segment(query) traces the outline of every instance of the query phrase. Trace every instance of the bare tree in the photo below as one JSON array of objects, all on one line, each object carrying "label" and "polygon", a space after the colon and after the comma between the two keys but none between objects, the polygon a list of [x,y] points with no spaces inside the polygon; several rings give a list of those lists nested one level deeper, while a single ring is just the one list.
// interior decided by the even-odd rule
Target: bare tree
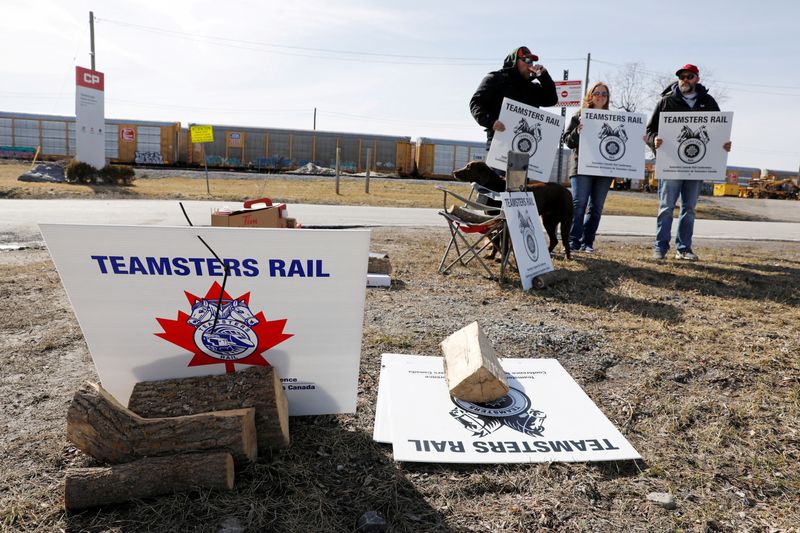
[{"label": "bare tree", "polygon": [[650,92],[648,75],[645,71],[643,64],[638,62],[632,62],[624,65],[612,78],[612,83],[613,89],[612,94],[611,107],[628,112],[640,112],[648,105],[647,101],[652,99]]}]

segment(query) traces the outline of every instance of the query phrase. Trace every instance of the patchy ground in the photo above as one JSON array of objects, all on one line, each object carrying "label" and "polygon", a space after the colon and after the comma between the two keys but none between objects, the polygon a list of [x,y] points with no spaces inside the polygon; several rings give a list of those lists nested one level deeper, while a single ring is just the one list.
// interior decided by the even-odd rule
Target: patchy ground
[{"label": "patchy ground", "polygon": [[[478,270],[461,268],[444,277],[436,273],[446,231],[374,229],[371,249],[391,254],[395,280],[391,290],[368,290],[357,414],[292,418],[292,448],[275,460],[259,462],[238,475],[236,492],[197,491],[76,514],[64,514],[60,484],[66,467],[92,464],[90,459],[70,446],[65,437],[65,415],[72,393],[84,379],[96,378],[83,338],[55,269],[44,248],[0,252],[0,342],[3,372],[0,378],[0,432],[0,528],[4,531],[219,531],[221,524],[239,524],[249,531],[353,531],[362,512],[380,510],[395,531],[798,531],[800,510],[800,244],[781,243],[761,245],[697,242],[701,263],[656,262],[650,259],[650,242],[601,239],[597,254],[555,264],[572,272],[568,281],[545,291],[524,294],[516,283],[500,284],[481,277]],[[381,352],[438,355],[441,338],[477,319],[503,357],[556,357],[644,457],[642,462],[484,466],[394,463],[390,446],[371,441]],[[645,500],[650,491],[673,492],[678,508],[670,512]]]}]

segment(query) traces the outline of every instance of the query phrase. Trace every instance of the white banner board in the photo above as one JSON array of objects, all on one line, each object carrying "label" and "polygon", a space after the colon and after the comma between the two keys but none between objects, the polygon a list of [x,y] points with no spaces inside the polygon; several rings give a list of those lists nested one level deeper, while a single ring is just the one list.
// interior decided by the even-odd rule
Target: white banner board
[{"label": "white banner board", "polygon": [[550,180],[554,163],[563,129],[564,118],[504,97],[499,117],[506,130],[502,132],[495,131],[486,160],[488,166],[504,171],[507,169],[507,158],[509,150],[529,154],[528,179],[546,182]]},{"label": "white banner board", "polygon": [[100,169],[106,165],[105,153],[104,86],[104,73],[76,66],[76,159]]},{"label": "white banner board", "polygon": [[531,290],[534,277],[552,271],[553,267],[544,232],[533,194],[529,192],[502,192],[500,196],[502,203],[502,207],[513,246],[514,254],[522,284],[524,290]]},{"label": "white banner board", "polygon": [[581,126],[578,161],[578,173],[582,175],[637,179],[643,179],[645,167],[645,146],[646,116],[642,114],[598,109],[583,108],[581,112]]},{"label": "white banner board", "polygon": [[723,149],[723,145],[731,140],[733,112],[664,112],[660,114],[658,135],[664,142],[657,150],[655,174],[657,179],[677,179],[719,181],[725,181],[726,175],[728,153]]},{"label": "white banner board", "polygon": [[582,84],[582,80],[571,80],[567,81],[554,81],[558,100],[554,107],[575,107],[580,106],[583,97]]},{"label": "white banner board", "polygon": [[509,394],[498,400],[481,404],[462,401],[450,396],[444,377],[442,357],[383,354],[373,439],[379,442],[392,442],[395,461],[442,463],[515,463],[599,461],[641,459],[639,454],[555,359],[501,359],[510,388]]},{"label": "white banner board", "polygon": [[[291,416],[355,412],[370,234],[364,230],[304,230],[245,228],[70,225],[41,224],[41,230],[79,322],[103,386],[125,406],[136,382],[233,372],[251,365],[273,365],[277,370],[287,395]],[[222,290],[224,274],[223,267],[198,237],[202,238],[228,267],[229,275]]]}]

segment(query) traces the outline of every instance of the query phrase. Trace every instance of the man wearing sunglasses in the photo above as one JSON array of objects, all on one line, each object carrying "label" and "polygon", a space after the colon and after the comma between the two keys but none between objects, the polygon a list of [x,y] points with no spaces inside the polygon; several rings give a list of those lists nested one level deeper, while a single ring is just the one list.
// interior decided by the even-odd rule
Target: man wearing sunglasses
[{"label": "man wearing sunglasses", "polygon": [[[699,259],[692,249],[692,239],[695,216],[695,210],[702,184],[702,180],[660,179],[659,188],[659,209],[657,219],[657,231],[653,257],[660,260],[666,257],[670,244],[673,213],[679,195],[681,202],[676,240],[676,259],[695,261]],[[663,141],[658,135],[660,112],[720,111],[719,105],[700,82],[698,66],[687,64],[676,71],[677,81],[672,83],[662,93],[662,97],[655,109],[646,129],[648,144],[656,154]],[[723,149],[729,152],[731,148],[731,141],[723,143]]]},{"label": "man wearing sunglasses", "polygon": [[506,127],[499,119],[503,98],[506,97],[531,106],[538,107],[554,106],[557,102],[557,95],[554,82],[545,68],[537,63],[539,57],[523,46],[514,50],[505,58],[502,69],[491,72],[484,78],[470,101],[470,112],[475,119],[487,132],[487,151],[491,143],[495,131],[504,131]]}]

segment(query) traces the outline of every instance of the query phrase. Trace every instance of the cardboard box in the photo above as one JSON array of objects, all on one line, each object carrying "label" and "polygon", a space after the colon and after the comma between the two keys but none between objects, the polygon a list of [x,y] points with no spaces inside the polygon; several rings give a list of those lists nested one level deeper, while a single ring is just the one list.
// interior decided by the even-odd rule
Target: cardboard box
[{"label": "cardboard box", "polygon": [[280,210],[278,206],[273,206],[260,209],[253,209],[234,211],[229,214],[211,214],[211,225],[225,227],[239,227],[284,228],[286,223],[280,216]]}]

